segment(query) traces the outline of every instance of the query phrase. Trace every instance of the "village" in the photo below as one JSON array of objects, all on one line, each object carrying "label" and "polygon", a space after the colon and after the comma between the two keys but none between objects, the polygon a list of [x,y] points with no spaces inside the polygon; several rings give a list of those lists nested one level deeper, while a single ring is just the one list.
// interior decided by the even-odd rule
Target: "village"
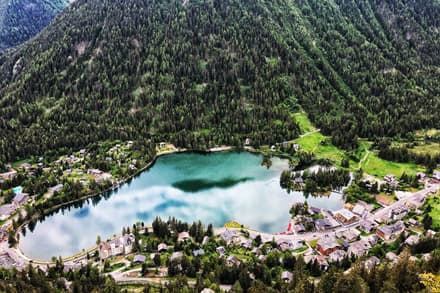
[{"label": "village", "polygon": [[[97,240],[96,246],[80,254],[63,260],[64,271],[79,269],[89,263],[99,267],[121,284],[132,284],[165,281],[176,272],[184,270],[185,259],[210,258],[215,257],[222,260],[227,267],[237,267],[251,259],[264,263],[274,256],[290,256],[303,259],[308,266],[317,266],[320,271],[326,271],[332,265],[340,265],[361,259],[366,268],[371,269],[385,260],[391,265],[399,260],[401,247],[411,247],[424,240],[437,235],[435,231],[422,229],[423,206],[428,199],[440,190],[440,172],[435,171],[430,178],[422,173],[416,174],[424,188],[418,192],[399,191],[399,182],[395,176],[389,175],[380,180],[367,176],[363,179],[366,184],[385,184],[392,187],[396,200],[391,202],[378,200],[376,205],[361,201],[345,204],[344,208],[334,211],[309,206],[307,202],[294,202],[290,211],[291,218],[285,231],[277,234],[264,233],[247,228],[237,223],[213,229],[212,233],[205,233],[201,237],[188,229],[183,231],[172,231],[171,237],[158,237],[153,228],[138,224],[134,225],[132,229],[124,229],[122,234],[107,240]],[[55,198],[66,191],[66,182],[75,182],[89,190],[105,184],[111,189],[116,188],[123,180],[123,176],[111,168],[106,171],[91,166],[87,162],[89,153],[85,148],[69,156],[63,156],[47,166],[40,162],[35,164],[23,163],[17,167],[9,166],[9,171],[0,175],[1,181],[13,181],[20,173],[35,177],[40,172],[54,176],[54,183],[39,195],[29,195],[22,186],[10,186],[7,192],[11,194],[9,202],[3,202],[0,208],[0,266],[7,268],[15,267],[23,270],[29,263],[46,271],[54,262],[30,259],[22,253],[18,247],[10,245],[10,229],[18,219],[26,217],[28,207]],[[132,142],[124,144],[116,144],[106,150],[103,160],[111,166],[115,166],[134,171],[141,168],[143,162],[129,154]],[[412,261],[429,260],[430,253],[410,256]],[[292,279],[292,273],[287,270],[282,270],[280,277],[287,282]],[[377,247],[384,247],[384,258],[376,255]],[[168,145],[162,142],[158,147],[168,152]]]}]

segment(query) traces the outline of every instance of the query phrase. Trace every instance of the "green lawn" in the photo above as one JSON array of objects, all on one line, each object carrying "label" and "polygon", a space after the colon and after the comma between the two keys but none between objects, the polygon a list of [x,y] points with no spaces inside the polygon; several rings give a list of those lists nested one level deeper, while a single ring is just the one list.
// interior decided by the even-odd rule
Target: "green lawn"
[{"label": "green lawn", "polygon": [[23,164],[26,163],[30,163],[31,161],[31,159],[22,159],[24,160],[17,161],[13,163],[12,162],[12,166],[13,168],[17,168],[19,167]]},{"label": "green lawn", "polygon": [[432,208],[430,215],[432,218],[432,227],[435,229],[440,229],[440,193],[435,194],[437,195],[432,196],[429,200],[429,204]]},{"label": "green lawn", "polygon": [[399,177],[404,173],[413,175],[417,172],[424,171],[424,168],[418,166],[414,163],[401,163],[384,160],[378,157],[377,154],[372,152],[369,155],[367,159],[362,163],[362,167],[363,171],[370,175],[372,175],[376,177],[381,178],[388,174],[392,174]]},{"label": "green lawn", "polygon": [[298,124],[302,133],[305,133],[310,132],[315,130],[315,127],[312,125],[307,116],[305,113],[295,113],[293,116],[295,120]]},{"label": "green lawn", "polygon": [[433,155],[436,154],[440,154],[440,143],[431,143],[427,144],[423,144],[410,149],[412,151],[422,154],[429,154]]},{"label": "green lawn", "polygon": [[[319,132],[315,132],[305,136],[298,139],[295,142],[299,144],[302,149],[312,153],[319,159],[329,159],[334,162],[335,166],[340,166],[341,160],[346,157],[345,152],[327,141],[327,138]],[[357,165],[354,161],[350,161],[350,166],[357,167]]]}]

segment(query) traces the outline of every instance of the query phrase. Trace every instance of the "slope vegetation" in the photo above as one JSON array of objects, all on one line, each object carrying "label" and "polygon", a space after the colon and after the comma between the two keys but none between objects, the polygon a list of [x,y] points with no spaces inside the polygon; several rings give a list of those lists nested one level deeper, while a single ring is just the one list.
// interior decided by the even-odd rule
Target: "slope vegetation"
[{"label": "slope vegetation", "polygon": [[349,149],[357,148],[357,137],[404,136],[409,131],[425,128],[440,128],[440,86],[439,49],[440,6],[437,1],[375,0],[225,1],[203,1],[79,0],[66,9],[47,30],[18,50],[0,58],[0,160],[8,160],[63,147],[75,148],[103,139],[151,138],[171,141],[178,146],[197,147],[220,144],[241,144],[247,136],[256,145],[289,139],[298,136],[299,128],[292,114],[302,107],[316,126],[326,135],[332,135],[333,144]]}]

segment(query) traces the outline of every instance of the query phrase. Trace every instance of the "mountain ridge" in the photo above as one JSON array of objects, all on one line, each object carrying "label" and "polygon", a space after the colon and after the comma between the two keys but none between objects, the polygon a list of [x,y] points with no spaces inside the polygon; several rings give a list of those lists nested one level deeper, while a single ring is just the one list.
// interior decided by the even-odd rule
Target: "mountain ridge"
[{"label": "mountain ridge", "polygon": [[[74,3],[61,14],[47,30],[15,52],[0,59],[1,128],[7,137],[16,132],[22,134],[9,146],[0,146],[8,158],[65,147],[79,147],[94,141],[109,138],[127,138],[150,137],[169,140],[178,146],[203,147],[218,144],[240,145],[245,137],[251,137],[255,144],[272,143],[297,136],[299,131],[290,114],[302,107],[323,133],[333,136],[333,143],[348,149],[356,149],[358,137],[403,136],[409,131],[431,127],[440,128],[436,114],[440,109],[439,86],[434,81],[440,78],[439,61],[435,53],[439,48],[440,7],[433,1],[351,1],[345,0],[323,1],[309,0],[295,1],[187,1],[185,6],[181,1],[129,1],[80,1]],[[423,19],[417,17],[419,10],[426,15]],[[25,147],[37,142],[38,148]]]}]

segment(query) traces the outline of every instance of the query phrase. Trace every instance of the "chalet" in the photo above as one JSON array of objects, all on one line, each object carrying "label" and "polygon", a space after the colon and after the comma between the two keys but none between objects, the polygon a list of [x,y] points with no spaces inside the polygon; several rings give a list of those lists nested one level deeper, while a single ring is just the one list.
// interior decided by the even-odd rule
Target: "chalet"
[{"label": "chalet", "polygon": [[58,192],[62,190],[64,186],[63,184],[60,184],[56,185],[52,187],[49,188],[49,192],[52,193]]},{"label": "chalet", "polygon": [[399,183],[394,175],[390,174],[389,174],[385,176],[384,177],[384,181],[389,184],[389,186],[393,188],[397,188],[399,185]]},{"label": "chalet", "polygon": [[396,263],[398,261],[398,257],[395,253],[391,252],[389,252],[385,254],[385,258],[394,263]]},{"label": "chalet", "polygon": [[316,219],[314,223],[317,231],[324,231],[332,228],[332,225],[328,219]]},{"label": "chalet", "polygon": [[13,202],[13,204],[17,206],[15,207],[19,207],[25,204],[29,199],[29,194],[25,193],[19,193],[14,197]]},{"label": "chalet", "polygon": [[205,254],[205,253],[204,249],[197,249],[199,250],[195,250],[194,249],[193,254],[195,257],[200,256]]},{"label": "chalet", "polygon": [[315,260],[319,266],[321,270],[326,271],[328,269],[329,265],[325,258],[324,257],[324,256],[317,255],[316,257],[315,255]]},{"label": "chalet", "polygon": [[340,231],[336,233],[336,236],[339,238],[343,238],[347,240],[348,241],[352,241],[356,240],[361,233],[356,229],[352,228],[344,231]]},{"label": "chalet", "polygon": [[243,248],[247,249],[251,249],[252,247],[252,240],[247,239],[243,239],[240,244]]},{"label": "chalet", "polygon": [[227,265],[232,266],[237,266],[241,263],[240,262],[236,256],[228,256],[226,260]]},{"label": "chalet", "polygon": [[419,225],[419,222],[413,218],[412,218],[408,220],[407,223],[412,226],[416,226]]},{"label": "chalet", "polygon": [[5,220],[16,210],[16,206],[13,204],[8,204],[0,206],[0,220]]},{"label": "chalet", "polygon": [[233,230],[226,229],[226,230],[221,233],[220,232],[220,237],[229,244],[229,243],[234,242],[235,239],[239,238],[239,235]]},{"label": "chalet", "polygon": [[179,252],[173,252],[170,258],[171,261],[174,261],[182,259],[184,254],[183,253],[182,251],[177,251]]},{"label": "chalet", "polygon": [[225,254],[226,252],[226,251],[225,247],[221,246],[220,246],[216,248],[216,252],[221,256]]},{"label": "chalet", "polygon": [[281,279],[286,283],[290,283],[293,279],[293,274],[291,272],[287,271],[283,271],[281,274]]},{"label": "chalet", "polygon": [[251,142],[250,138],[246,138],[245,141],[245,145],[248,146],[249,146]]},{"label": "chalet", "polygon": [[332,262],[340,262],[345,258],[346,254],[347,253],[343,250],[335,250],[335,251],[329,254],[329,260]]},{"label": "chalet", "polygon": [[306,230],[303,224],[301,223],[299,224],[297,224],[293,226],[293,229],[296,234],[301,234],[306,232]]},{"label": "chalet", "polygon": [[399,221],[394,224],[385,226],[381,226],[376,229],[376,233],[382,240],[387,241],[394,240],[398,237],[399,237],[401,233],[405,230],[405,226],[403,222]]},{"label": "chalet", "polygon": [[347,209],[342,209],[335,212],[334,213],[334,217],[340,222],[346,225],[351,224],[357,221],[358,219],[358,217],[350,211]]},{"label": "chalet", "polygon": [[432,177],[433,178],[437,180],[440,180],[440,171],[434,171]]},{"label": "chalet", "polygon": [[388,216],[390,220],[400,220],[406,216],[409,213],[410,209],[408,206],[404,205],[399,205],[399,206],[392,209],[390,211]]},{"label": "chalet", "polygon": [[296,177],[293,179],[293,183],[296,185],[299,185],[300,186],[304,185],[304,181],[302,177]]},{"label": "chalet", "polygon": [[87,171],[87,175],[88,174],[95,176],[98,176],[103,174],[104,172],[98,169],[88,169]]},{"label": "chalet", "polygon": [[406,239],[404,243],[409,246],[411,246],[415,245],[420,241],[420,237],[413,235],[410,236]]},{"label": "chalet", "polygon": [[365,206],[364,206],[360,204],[356,204],[353,209],[352,211],[353,213],[358,215],[361,216],[365,213],[366,209]]},{"label": "chalet", "polygon": [[190,236],[188,232],[182,232],[178,234],[178,242],[183,242],[191,240]]},{"label": "chalet", "polygon": [[133,259],[133,263],[135,264],[138,263],[142,264],[145,263],[146,259],[147,258],[143,255],[135,255]]},{"label": "chalet", "polygon": [[425,173],[421,172],[417,172],[416,175],[416,176],[420,181],[424,181],[427,177]]},{"label": "chalet", "polygon": [[166,252],[168,249],[168,245],[164,243],[160,243],[157,248],[157,251],[160,252]]},{"label": "chalet", "polygon": [[349,256],[353,256],[360,257],[366,254],[371,247],[371,246],[367,241],[361,240],[360,241],[354,242],[349,246],[347,253]]},{"label": "chalet", "polygon": [[336,239],[321,238],[317,243],[317,250],[323,255],[328,255],[333,252],[339,249],[340,248],[340,244],[339,243],[334,240]]},{"label": "chalet", "polygon": [[79,152],[80,155],[84,155],[86,152],[86,150],[85,149],[81,149]]},{"label": "chalet", "polygon": [[159,145],[160,148],[162,148],[166,147],[166,143],[164,142],[160,142]]},{"label": "chalet", "polygon": [[370,257],[368,260],[366,260],[364,264],[366,269],[369,271],[370,271],[376,266],[380,264],[380,259],[375,256]]},{"label": "chalet", "polygon": [[99,245],[99,255],[101,259],[105,259],[119,255],[127,254],[131,252],[133,243],[134,243],[135,239],[133,235],[131,234],[127,234],[121,237],[117,238],[116,238],[106,242]]},{"label": "chalet", "polygon": [[29,169],[32,165],[29,163],[24,163],[19,166],[24,169]]},{"label": "chalet", "polygon": [[4,179],[5,180],[9,180],[13,178],[17,173],[17,171],[13,170],[9,170],[8,172],[2,173],[1,172],[0,177]]},{"label": "chalet", "polygon": [[316,207],[312,207],[312,206],[308,208],[308,211],[310,215],[321,214],[321,209]]},{"label": "chalet", "polygon": [[368,236],[366,239],[372,247],[377,244],[379,238],[378,237],[376,234],[371,234],[373,235]]},{"label": "chalet", "polygon": [[365,219],[360,221],[360,229],[368,233],[375,229],[376,225],[376,224],[368,220]]}]

